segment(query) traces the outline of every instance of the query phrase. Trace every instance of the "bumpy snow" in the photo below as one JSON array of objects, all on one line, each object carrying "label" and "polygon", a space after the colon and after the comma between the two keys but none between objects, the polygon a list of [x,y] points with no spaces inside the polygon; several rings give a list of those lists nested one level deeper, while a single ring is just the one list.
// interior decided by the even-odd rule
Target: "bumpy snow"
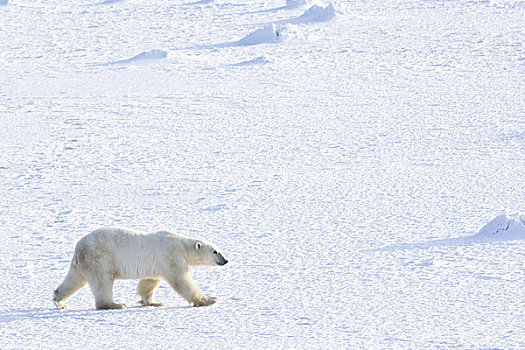
[{"label": "bumpy snow", "polygon": [[[334,0],[291,4],[285,0],[143,1],[0,0],[0,143],[0,348],[173,349],[494,349],[525,349],[525,319],[523,215],[510,214],[525,211],[525,10],[524,1]],[[230,261],[225,267],[191,267],[192,277],[207,294],[220,298],[212,307],[191,308],[165,282],[160,285],[157,299],[167,304],[164,308],[139,307],[135,281],[116,281],[113,298],[128,305],[124,311],[96,311],[88,286],[68,302],[70,310],[58,311],[50,298],[66,274],[76,242],[90,231],[110,224],[148,232],[164,228],[213,241]]]}]

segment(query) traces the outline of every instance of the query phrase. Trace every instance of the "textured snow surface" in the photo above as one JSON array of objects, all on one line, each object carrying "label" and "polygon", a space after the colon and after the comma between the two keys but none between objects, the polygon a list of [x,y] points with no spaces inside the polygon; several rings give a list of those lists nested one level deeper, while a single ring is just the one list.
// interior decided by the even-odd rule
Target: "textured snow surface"
[{"label": "textured snow surface", "polygon": [[[84,1],[0,0],[0,281],[0,349],[36,348],[141,349],[176,348],[335,348],[525,348],[525,244],[521,212],[525,209],[525,34],[523,1],[346,0],[293,2],[282,0],[175,1],[159,0]],[[96,311],[88,286],[68,302],[70,310],[57,311],[50,297],[65,276],[76,242],[90,231],[110,224],[148,232],[166,228],[218,244],[230,262],[225,266],[191,268],[192,277],[207,294],[220,298],[212,307],[191,308],[164,282],[156,298],[166,304],[164,308],[138,307],[134,281],[116,281],[113,298],[128,305],[128,310]],[[252,45],[238,45],[243,38]]]}]

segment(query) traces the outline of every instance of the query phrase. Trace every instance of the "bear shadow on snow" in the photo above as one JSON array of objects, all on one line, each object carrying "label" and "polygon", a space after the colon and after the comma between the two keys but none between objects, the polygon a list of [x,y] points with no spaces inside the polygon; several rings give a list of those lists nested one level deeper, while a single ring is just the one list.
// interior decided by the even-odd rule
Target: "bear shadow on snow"
[{"label": "bear shadow on snow", "polygon": [[[29,320],[40,319],[50,320],[54,319],[73,318],[77,319],[79,318],[90,318],[98,316],[102,310],[96,309],[87,309],[69,310],[67,313],[59,312],[55,309],[43,308],[33,308],[29,309],[18,309],[8,310],[0,312],[0,324],[7,324],[14,322]],[[139,313],[150,312],[150,311],[140,306],[134,306],[117,311],[120,313],[125,312]],[[189,304],[188,306],[170,306],[162,309],[167,312],[171,310],[184,310],[192,308]]]}]

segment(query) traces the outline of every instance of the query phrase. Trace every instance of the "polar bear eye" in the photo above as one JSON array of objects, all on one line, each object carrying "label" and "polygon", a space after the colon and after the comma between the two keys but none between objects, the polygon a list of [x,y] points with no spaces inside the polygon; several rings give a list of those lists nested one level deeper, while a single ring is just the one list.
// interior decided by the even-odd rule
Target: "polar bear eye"
[{"label": "polar bear eye", "polygon": [[213,251],[213,254],[218,254],[218,252],[217,251]]}]

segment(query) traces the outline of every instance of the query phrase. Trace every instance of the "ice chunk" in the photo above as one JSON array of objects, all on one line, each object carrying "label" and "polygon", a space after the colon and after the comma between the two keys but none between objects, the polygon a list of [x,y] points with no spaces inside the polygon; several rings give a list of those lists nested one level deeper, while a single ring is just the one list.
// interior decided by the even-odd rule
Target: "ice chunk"
[{"label": "ice chunk", "polygon": [[158,50],[153,50],[149,51],[143,52],[129,59],[130,60],[138,61],[139,60],[157,59],[161,59],[167,57],[167,53],[166,51]]},{"label": "ice chunk", "polygon": [[306,0],[286,0],[286,6],[284,7],[291,9],[303,6],[307,4],[309,2]]},{"label": "ice chunk", "polygon": [[263,28],[257,30],[253,32],[244,38],[238,41],[237,44],[242,46],[262,44],[263,43],[277,43],[281,41],[281,35],[280,30],[276,27],[274,23],[270,23]]},{"label": "ice chunk", "polygon": [[244,61],[234,64],[232,65],[235,66],[247,66],[263,64],[272,63],[273,61],[264,56],[260,56],[250,60]]},{"label": "ice chunk", "polygon": [[117,3],[122,1],[124,0],[105,0],[100,3],[102,5],[108,5]]},{"label": "ice chunk", "polygon": [[165,51],[161,50],[153,50],[149,51],[146,51],[139,54],[130,58],[116,61],[109,63],[110,64],[124,64],[148,60],[162,59],[167,57],[168,55],[169,54]]},{"label": "ice chunk", "polygon": [[200,1],[196,1],[189,4],[190,5],[203,5],[213,3],[214,0],[198,0]]},{"label": "ice chunk", "polygon": [[335,17],[336,13],[335,9],[332,3],[329,3],[326,7],[315,5],[311,7],[307,10],[293,22],[298,23],[305,23],[320,22],[324,22],[329,21]]},{"label": "ice chunk", "polygon": [[490,0],[489,2],[489,6],[498,7],[505,7],[510,8],[517,7],[521,7],[525,6],[525,1],[521,0]]},{"label": "ice chunk", "polygon": [[525,215],[518,213],[514,214],[510,214],[504,213],[496,217],[491,221],[481,228],[481,229],[477,235],[478,237],[485,238],[492,237],[502,239],[525,239]]}]

